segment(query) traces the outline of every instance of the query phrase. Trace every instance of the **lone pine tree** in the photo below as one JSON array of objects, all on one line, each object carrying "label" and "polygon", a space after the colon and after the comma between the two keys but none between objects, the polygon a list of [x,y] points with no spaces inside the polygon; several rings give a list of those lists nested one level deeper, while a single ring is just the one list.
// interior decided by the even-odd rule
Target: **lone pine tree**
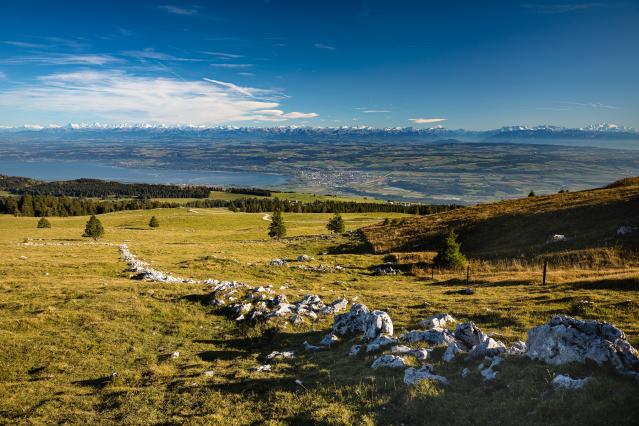
[{"label": "lone pine tree", "polygon": [[285,236],[286,232],[286,227],[285,227],[281,211],[277,210],[273,213],[271,224],[269,226],[269,230],[268,235],[272,238],[279,238]]},{"label": "lone pine tree", "polygon": [[104,229],[99,219],[97,219],[95,215],[92,215],[86,224],[84,233],[82,237],[88,237],[92,238],[96,240],[104,235]]},{"label": "lone pine tree", "polygon": [[460,244],[458,243],[456,234],[451,232],[443,240],[440,248],[434,260],[435,265],[446,268],[462,268],[467,264],[467,260],[460,250]]},{"label": "lone pine tree", "polygon": [[327,225],[326,226],[328,230],[334,233],[343,233],[345,230],[344,220],[343,219],[339,213],[335,213],[333,217],[329,220]]}]

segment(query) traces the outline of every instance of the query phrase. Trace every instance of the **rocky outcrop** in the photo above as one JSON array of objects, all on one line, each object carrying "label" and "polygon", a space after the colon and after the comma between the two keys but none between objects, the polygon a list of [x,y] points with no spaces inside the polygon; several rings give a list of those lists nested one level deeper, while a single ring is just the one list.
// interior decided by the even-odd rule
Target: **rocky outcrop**
[{"label": "rocky outcrop", "polygon": [[527,355],[530,359],[540,360],[553,365],[559,365],[574,362],[583,363],[588,360],[599,364],[611,364],[619,373],[639,379],[639,358],[637,352],[626,339],[625,334],[610,323],[593,320],[580,320],[565,316],[555,316],[546,324],[533,328],[528,332]]},{"label": "rocky outcrop", "polygon": [[434,381],[443,384],[448,384],[448,379],[442,376],[434,374],[432,365],[427,365],[418,369],[411,367],[406,369],[404,373],[404,383],[408,385],[415,385],[423,381]]},{"label": "rocky outcrop", "polygon": [[425,342],[437,346],[446,345],[455,342],[455,338],[449,330],[441,328],[433,328],[425,331],[419,330],[413,330],[401,336],[401,339],[409,343]]}]

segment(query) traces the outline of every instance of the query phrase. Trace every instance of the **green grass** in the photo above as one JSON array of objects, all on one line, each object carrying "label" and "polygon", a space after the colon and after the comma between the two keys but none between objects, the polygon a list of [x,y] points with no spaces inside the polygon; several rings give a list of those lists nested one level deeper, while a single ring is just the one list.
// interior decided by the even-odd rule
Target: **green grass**
[{"label": "green grass", "polygon": [[[402,384],[402,372],[371,371],[372,356],[353,358],[346,355],[353,342],[347,341],[328,352],[305,354],[300,347],[305,339],[315,344],[330,327],[330,318],[298,328],[290,326],[277,333],[240,327],[207,305],[207,286],[164,284],[131,280],[114,244],[127,243],[132,252],[155,267],[185,277],[235,279],[258,285],[271,284],[293,301],[308,293],[318,293],[326,302],[343,296],[389,312],[398,331],[413,328],[420,319],[435,312],[449,312],[460,320],[472,320],[505,341],[525,338],[527,329],[561,313],[611,321],[624,330],[632,344],[639,345],[639,268],[632,266],[593,270],[550,270],[548,286],[540,286],[538,270],[511,271],[485,268],[473,278],[477,293],[466,297],[456,292],[465,286],[463,273],[437,272],[435,282],[422,275],[372,276],[369,268],[383,262],[383,256],[333,249],[350,243],[346,237],[318,238],[331,214],[283,214],[291,237],[277,241],[265,238],[269,222],[260,214],[232,213],[223,209],[162,209],[122,212],[99,216],[107,233],[96,245],[80,237],[88,217],[50,218],[52,229],[36,229],[37,218],[0,217],[0,348],[0,423],[13,424],[81,423],[96,424],[460,424],[510,423],[531,424],[631,424],[636,421],[639,402],[636,383],[616,376],[608,369],[587,365],[552,367],[524,360],[506,360],[497,383],[482,383],[472,362],[472,376],[463,381],[459,374],[465,363],[441,364],[437,349],[432,364],[452,382],[446,387],[425,384],[411,389]],[[274,257],[293,258],[303,252],[316,258],[311,264],[345,265],[344,272],[320,273],[267,265]],[[552,391],[549,382],[556,372],[595,376],[592,385],[579,392]],[[272,372],[251,372],[271,350],[296,350],[297,358],[274,365]],[[369,213],[343,215],[348,231],[400,215]],[[585,313],[577,302],[587,297],[595,306]],[[159,218],[160,228],[151,230],[147,225],[152,214]],[[177,359],[169,357],[175,350],[181,352]],[[23,245],[26,240],[45,245]]]}]

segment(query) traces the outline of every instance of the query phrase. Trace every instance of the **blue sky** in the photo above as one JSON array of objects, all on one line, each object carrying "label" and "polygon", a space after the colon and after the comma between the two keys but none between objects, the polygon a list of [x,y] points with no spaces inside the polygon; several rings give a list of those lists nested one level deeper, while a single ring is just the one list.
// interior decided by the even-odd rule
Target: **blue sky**
[{"label": "blue sky", "polygon": [[296,124],[318,126],[354,125],[391,126],[445,126],[451,128],[486,129],[515,124],[549,124],[577,127],[605,121],[639,128],[639,1],[440,1],[227,1],[58,1],[5,0],[0,15],[0,125],[61,124],[72,122],[202,124],[227,124],[264,126]]}]

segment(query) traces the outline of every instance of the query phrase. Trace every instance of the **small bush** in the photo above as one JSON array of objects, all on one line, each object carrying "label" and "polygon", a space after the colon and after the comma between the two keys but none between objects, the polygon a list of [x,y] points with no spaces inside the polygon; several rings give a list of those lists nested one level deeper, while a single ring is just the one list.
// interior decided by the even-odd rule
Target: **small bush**
[{"label": "small bush", "polygon": [[37,228],[51,228],[51,224],[50,223],[45,217],[41,217],[37,224]]},{"label": "small bush", "polygon": [[152,216],[149,222],[149,227],[154,228],[158,228],[160,225],[158,219],[154,216]]}]

